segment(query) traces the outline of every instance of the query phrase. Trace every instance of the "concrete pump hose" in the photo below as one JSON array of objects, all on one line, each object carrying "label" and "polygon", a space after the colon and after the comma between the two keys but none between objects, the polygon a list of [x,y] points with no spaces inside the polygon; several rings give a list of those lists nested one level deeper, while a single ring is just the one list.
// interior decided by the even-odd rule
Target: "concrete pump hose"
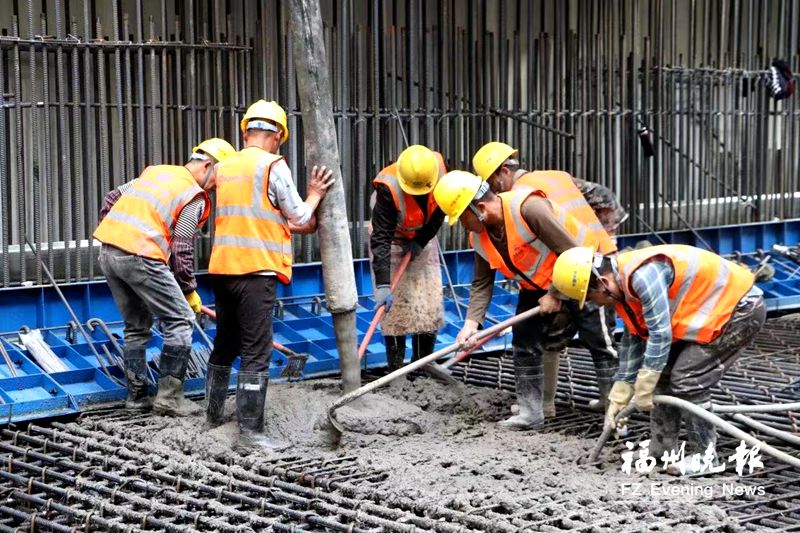
[{"label": "concrete pump hose", "polygon": [[782,430],[776,429],[768,425],[755,420],[742,414],[737,413],[732,416],[733,419],[751,427],[756,430],[762,433],[782,440],[795,446],[800,447],[800,436]]},{"label": "concrete pump hose", "polygon": [[800,458],[795,457],[773,447],[763,442],[738,428],[714,414],[697,405],[682,399],[670,396],[660,395],[656,395],[653,399],[654,403],[678,407],[711,423],[726,433],[736,438],[744,441],[752,446],[759,446],[761,451],[770,456],[794,467],[800,468]]},{"label": "concrete pump hose", "polygon": [[771,404],[749,405],[712,405],[710,411],[718,413],[765,413],[772,412],[795,411],[800,411],[800,402],[796,402],[792,403],[781,403]]}]

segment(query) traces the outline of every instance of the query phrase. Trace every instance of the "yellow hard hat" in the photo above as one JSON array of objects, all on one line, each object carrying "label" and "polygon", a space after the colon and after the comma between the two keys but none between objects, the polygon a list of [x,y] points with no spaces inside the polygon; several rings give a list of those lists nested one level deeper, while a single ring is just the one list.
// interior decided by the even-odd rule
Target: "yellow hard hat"
[{"label": "yellow hard hat", "polygon": [[440,178],[433,192],[435,201],[442,210],[448,217],[450,226],[454,225],[473,199],[481,188],[483,181],[477,176],[465,171],[454,170],[449,172]]},{"label": "yellow hard hat", "polygon": [[229,143],[223,139],[214,137],[203,141],[192,149],[193,155],[201,152],[207,154],[212,157],[218,162],[222,161],[236,153],[235,148]]},{"label": "yellow hard hat", "polygon": [[583,308],[588,292],[595,252],[592,247],[575,247],[563,252],[556,260],[553,268],[552,283],[556,290],[571,299],[578,301],[579,307]]},{"label": "yellow hard hat", "polygon": [[401,152],[397,162],[399,183],[402,190],[411,195],[419,195],[428,194],[435,186],[439,178],[440,168],[439,161],[434,152],[423,145],[411,145]]},{"label": "yellow hard hat", "polygon": [[483,180],[487,180],[509,157],[518,157],[518,151],[507,144],[500,142],[493,141],[486,144],[479,149],[474,155],[472,160],[473,166],[476,172]]},{"label": "yellow hard hat", "polygon": [[[240,123],[241,131],[246,132],[249,121],[261,119],[275,123],[281,127],[283,132],[281,143],[287,142],[289,136],[289,132],[287,124],[287,116],[285,111],[279,104],[274,101],[266,101],[262,99],[250,105]],[[265,130],[270,128],[261,128]]]}]

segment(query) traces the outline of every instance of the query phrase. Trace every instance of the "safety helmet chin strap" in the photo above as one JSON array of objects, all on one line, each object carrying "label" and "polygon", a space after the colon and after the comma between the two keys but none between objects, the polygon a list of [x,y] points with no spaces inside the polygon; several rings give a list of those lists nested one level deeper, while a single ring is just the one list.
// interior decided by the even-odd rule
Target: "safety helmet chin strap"
[{"label": "safety helmet chin strap", "polygon": [[214,169],[214,162],[211,158],[206,159],[210,163],[207,168],[204,178],[201,184],[201,188],[205,190],[208,183],[209,182]]}]

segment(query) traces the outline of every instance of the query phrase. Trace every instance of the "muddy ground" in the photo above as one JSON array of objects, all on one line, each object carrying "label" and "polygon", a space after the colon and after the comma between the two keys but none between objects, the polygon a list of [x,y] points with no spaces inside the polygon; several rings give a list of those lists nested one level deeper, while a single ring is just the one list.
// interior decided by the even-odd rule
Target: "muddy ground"
[{"label": "muddy ground", "polygon": [[[649,479],[621,473],[619,455],[609,454],[604,469],[577,464],[577,458],[586,456],[595,441],[556,433],[512,432],[495,427],[495,422],[507,416],[514,396],[504,392],[477,388],[457,390],[425,378],[400,382],[364,398],[356,408],[346,407],[339,410],[339,420],[349,428],[337,450],[326,449],[315,426],[327,406],[338,394],[338,383],[330,379],[292,384],[270,384],[267,423],[269,437],[290,447],[282,452],[265,451],[250,458],[256,461],[287,455],[358,455],[365,469],[386,471],[389,477],[380,487],[388,493],[465,510],[488,509],[507,515],[518,515],[534,525],[529,531],[561,531],[584,526],[586,531],[734,531],[740,530],[719,508],[705,503],[701,485],[710,482],[681,480],[660,474]],[[132,426],[125,428],[128,435],[202,458],[221,458],[234,452],[238,430],[233,417],[234,405],[231,397],[226,409],[231,421],[213,430],[203,429],[203,413],[167,420],[145,431]],[[663,487],[695,487],[694,492],[665,497]],[[722,482],[734,479],[716,477],[712,483],[718,491]],[[642,483],[635,495],[630,484]]]}]

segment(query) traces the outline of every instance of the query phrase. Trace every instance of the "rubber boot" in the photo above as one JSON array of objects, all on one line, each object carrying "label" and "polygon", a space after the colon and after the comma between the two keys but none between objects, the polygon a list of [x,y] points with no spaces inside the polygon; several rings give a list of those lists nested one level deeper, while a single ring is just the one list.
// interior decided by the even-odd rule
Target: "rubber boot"
[{"label": "rubber boot", "polygon": [[401,368],[404,364],[406,344],[405,343],[405,336],[384,336],[387,356],[387,368],[389,373]]},{"label": "rubber boot", "polygon": [[[718,467],[720,463],[716,451],[717,434],[715,426],[711,423],[695,415],[687,414],[685,420],[687,435],[687,440],[684,458],[684,469],[682,473],[678,467],[670,466],[669,472],[675,474],[680,473],[684,475],[712,474],[707,465],[703,465],[703,458],[709,451],[713,456],[711,468]],[[707,410],[712,406],[710,401],[696,402],[699,406]],[[701,460],[699,464],[691,462],[691,455],[700,454]]]},{"label": "rubber boot", "polygon": [[268,373],[256,372],[246,372],[240,371],[238,374],[236,394],[236,409],[239,428],[239,439],[238,446],[245,450],[250,451],[263,448],[277,451],[286,447],[269,439],[264,433],[264,416],[266,405],[266,397],[269,377]]},{"label": "rubber boot", "polygon": [[147,385],[147,366],[145,348],[132,349],[124,348],[124,353],[125,375],[127,383],[127,398],[125,404],[126,409],[145,409],[152,406],[152,399],[148,396]]},{"label": "rubber boot", "polygon": [[555,399],[557,386],[561,352],[559,351],[546,351],[543,355],[544,383],[543,398],[543,414],[545,418],[552,418],[556,416]]},{"label": "rubber boot", "polygon": [[649,450],[651,456],[656,458],[660,463],[663,453],[672,451],[677,452],[678,439],[681,420],[681,411],[678,407],[655,404],[650,414],[650,432],[651,430]]},{"label": "rubber boot", "polygon": [[541,351],[523,351],[514,347],[514,360],[517,403],[519,407],[519,413],[497,424],[500,427],[513,430],[528,430],[542,426],[544,422],[544,416],[542,411],[543,389],[543,360]]},{"label": "rubber boot", "polygon": [[437,332],[425,332],[412,335],[412,361],[415,361],[433,353],[437,336]]},{"label": "rubber boot", "polygon": [[184,396],[183,384],[191,346],[173,346],[167,345],[163,347],[159,362],[159,372],[158,391],[153,403],[153,409],[156,414],[171,416],[179,416]]},{"label": "rubber boot", "polygon": [[217,427],[223,423],[224,406],[227,396],[230,381],[231,367],[208,364],[205,392],[206,404],[206,425],[209,429]]},{"label": "rubber boot", "polygon": [[594,412],[605,413],[608,405],[608,396],[613,385],[613,380],[618,368],[618,360],[610,356],[597,354],[592,354],[599,393],[599,400],[593,400],[589,402],[589,409]]}]

